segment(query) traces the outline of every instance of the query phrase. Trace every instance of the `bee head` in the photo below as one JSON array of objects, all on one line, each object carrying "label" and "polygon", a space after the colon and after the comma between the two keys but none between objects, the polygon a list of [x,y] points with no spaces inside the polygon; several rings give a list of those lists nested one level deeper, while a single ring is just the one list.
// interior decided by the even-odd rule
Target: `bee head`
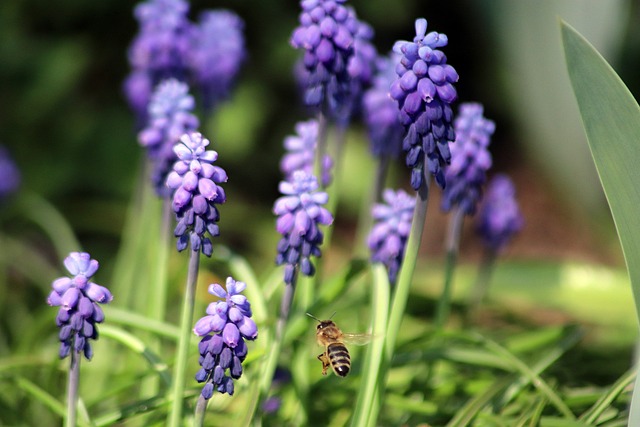
[{"label": "bee head", "polygon": [[308,316],[319,322],[317,329],[319,331],[327,327],[331,326],[335,326],[335,324],[331,319],[335,313],[335,311],[328,320],[321,320],[314,316],[309,313],[306,313]]}]

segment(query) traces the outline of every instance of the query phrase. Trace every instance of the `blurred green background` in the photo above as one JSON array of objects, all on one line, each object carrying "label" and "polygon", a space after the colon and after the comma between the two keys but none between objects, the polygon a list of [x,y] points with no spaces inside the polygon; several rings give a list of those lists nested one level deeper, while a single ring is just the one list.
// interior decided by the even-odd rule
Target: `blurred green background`
[{"label": "blurred green background", "polygon": [[[498,123],[492,146],[496,171],[507,172],[515,179],[527,226],[506,255],[512,260],[602,264],[618,270],[624,266],[613,227],[588,151],[560,50],[557,17],[564,19],[584,34],[611,62],[636,96],[640,93],[640,8],[637,2],[612,0],[519,2],[506,0],[445,2],[414,0],[349,0],[361,19],[370,23],[376,32],[374,41],[380,53],[390,50],[395,40],[413,37],[415,17],[427,17],[430,29],[447,34],[450,42],[444,51],[461,76],[457,86],[460,100],[484,102],[485,115]],[[135,2],[116,0],[103,2],[26,0],[0,2],[0,142],[8,147],[22,171],[22,189],[43,196],[65,215],[85,248],[107,269],[117,250],[126,213],[139,177],[144,153],[136,141],[133,116],[122,97],[121,84],[129,69],[125,51],[138,29],[132,13]],[[283,137],[292,133],[294,122],[308,118],[308,113],[301,107],[291,71],[299,53],[289,46],[288,38],[297,24],[298,1],[237,0],[233,1],[191,1],[191,19],[207,8],[231,8],[244,19],[249,57],[232,98],[210,117],[201,116],[204,132],[211,140],[231,178],[226,186],[229,201],[222,210],[223,241],[256,264],[271,265],[276,239],[270,210],[277,193]],[[369,182],[361,178],[372,163],[366,158],[367,142],[361,124],[355,123],[349,136],[343,186],[346,194],[339,206],[337,247],[333,256],[343,256],[351,245],[359,201]],[[49,246],[29,222],[11,213],[10,206],[3,226],[8,234],[31,240],[33,247],[58,263]],[[435,190],[425,237],[425,252],[439,262],[446,219],[438,211],[438,194]],[[478,244],[465,237],[462,259],[477,259]],[[401,164],[395,171],[401,185],[407,185]]]}]

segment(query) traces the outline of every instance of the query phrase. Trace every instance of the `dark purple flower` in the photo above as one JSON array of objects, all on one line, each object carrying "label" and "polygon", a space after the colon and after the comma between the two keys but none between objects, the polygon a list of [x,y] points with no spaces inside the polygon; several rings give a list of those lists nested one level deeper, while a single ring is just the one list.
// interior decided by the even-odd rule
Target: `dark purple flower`
[{"label": "dark purple flower", "polygon": [[459,113],[454,122],[456,139],[451,148],[451,164],[445,168],[446,187],[443,194],[442,209],[446,212],[450,211],[454,206],[458,206],[465,214],[470,215],[474,214],[482,193],[482,188],[486,181],[486,173],[492,164],[492,158],[488,148],[492,135],[495,130],[495,123],[483,117],[483,106],[478,103],[464,103],[459,106]]},{"label": "dark purple flower", "polygon": [[305,72],[303,76],[304,98],[305,105],[319,108],[333,118],[343,116],[343,109],[348,106],[348,99],[350,91],[350,79],[347,66],[354,50],[354,39],[358,30],[358,22],[354,13],[344,6],[345,0],[301,0],[302,11],[299,17],[300,26],[294,30],[290,40],[291,45],[297,49],[304,49],[303,63]]},{"label": "dark purple flower", "polygon": [[17,190],[20,184],[20,172],[10,155],[8,151],[4,146],[0,146],[0,201]]},{"label": "dark purple flower", "polygon": [[402,190],[395,191],[391,189],[384,189],[383,194],[384,203],[375,204],[372,210],[374,225],[368,239],[368,245],[371,252],[371,258],[373,262],[381,262],[386,266],[390,283],[395,283],[404,255],[404,250],[410,233],[415,203],[415,199]]},{"label": "dark purple flower", "polygon": [[[314,119],[304,122],[299,122],[295,125],[296,135],[287,136],[284,141],[284,146],[286,152],[281,161],[280,168],[286,180],[290,180],[295,171],[301,170],[313,175],[315,167],[315,159],[319,133],[319,128],[318,121]],[[333,163],[330,156],[325,154],[322,161],[322,183],[325,188],[331,183],[331,170]]]},{"label": "dark purple flower", "polygon": [[165,184],[167,177],[176,158],[173,148],[183,134],[195,131],[199,125],[199,119],[191,112],[195,107],[194,97],[189,94],[189,85],[172,78],[161,82],[155,89],[148,107],[148,125],[138,133],[138,142],[147,149],[148,156],[152,163],[152,182],[157,194],[162,197],[167,197],[171,194]]},{"label": "dark purple flower", "polygon": [[329,225],[334,221],[330,212],[322,206],[328,202],[328,193],[317,191],[318,187],[317,178],[303,171],[295,171],[290,181],[280,181],[279,189],[283,196],[276,200],[273,210],[277,216],[276,229],[283,236],[278,244],[278,254],[276,258],[276,265],[285,265],[284,281],[287,285],[293,283],[295,272],[298,268],[305,276],[311,276],[316,272],[311,260],[311,256],[321,256],[320,246],[323,240],[323,234],[318,225]]},{"label": "dark purple flower", "polygon": [[64,261],[65,267],[73,277],[62,277],[55,280],[52,284],[53,289],[47,300],[49,305],[60,307],[56,320],[56,325],[60,328],[59,339],[61,343],[59,354],[61,359],[69,355],[72,348],[77,355],[82,351],[87,359],[91,359],[93,354],[89,339],[98,339],[97,323],[101,323],[104,319],[104,314],[98,304],[109,303],[113,298],[108,289],[94,283],[89,280],[96,272],[99,266],[98,262],[92,259],[88,253],[72,252]]},{"label": "dark purple flower", "polygon": [[394,51],[403,56],[396,69],[399,78],[391,85],[390,91],[391,97],[397,101],[400,109],[400,119],[406,130],[406,135],[403,142],[403,149],[407,152],[406,165],[412,169],[411,184],[416,191],[422,184],[425,166],[433,174],[440,188],[445,188],[445,177],[442,169],[450,160],[449,142],[455,140],[454,130],[452,125],[453,113],[450,104],[458,98],[453,83],[458,81],[458,75],[454,68],[446,63],[447,58],[439,48],[446,46],[448,42],[446,35],[435,32],[427,33],[427,20],[418,18],[415,23],[416,37],[411,41],[397,41],[394,46]]},{"label": "dark purple flower", "polygon": [[515,188],[511,180],[506,175],[500,174],[493,177],[493,179],[489,182],[487,190],[479,209],[477,221],[476,230],[482,239],[483,243],[490,249],[497,252],[503,249],[515,234],[520,231],[524,224],[524,221],[515,198]]},{"label": "dark purple flower", "polygon": [[400,55],[391,52],[388,57],[379,57],[377,63],[377,70],[373,82],[373,86],[364,93],[363,100],[364,120],[366,124],[371,144],[371,152],[377,157],[390,156],[396,158],[401,151],[404,128],[399,119],[397,103],[390,96],[390,86],[397,77],[395,69],[400,60]]},{"label": "dark purple flower", "polygon": [[195,82],[202,92],[205,109],[211,109],[222,100],[228,97],[229,93],[242,65],[246,58],[245,42],[243,33],[244,23],[240,17],[228,10],[209,10],[202,13],[198,25],[194,28],[192,47],[189,53],[189,66]]},{"label": "dark purple flower", "polygon": [[227,199],[224,190],[217,184],[227,182],[227,175],[224,169],[213,165],[218,156],[217,152],[205,148],[210,142],[197,131],[181,136],[179,143],[175,145],[174,151],[179,160],[173,165],[173,171],[167,176],[167,186],[174,191],[172,204],[178,223],[173,234],[178,237],[177,246],[178,251],[182,251],[190,244],[193,251],[202,251],[207,257],[212,255],[212,244],[210,239],[204,235],[207,231],[211,236],[219,236],[219,229],[217,223],[219,219],[219,213],[216,205],[224,203]]},{"label": "dark purple flower", "polygon": [[125,93],[132,109],[142,118],[146,117],[147,107],[153,88],[161,81],[172,77],[181,80],[185,80],[187,76],[187,55],[190,47],[192,26],[187,17],[190,5],[184,0],[148,0],[137,5],[134,10],[134,14],[140,25],[140,31],[133,41],[128,52],[128,56],[132,71],[124,84]]},{"label": "dark purple flower", "polygon": [[245,296],[240,293],[246,288],[246,284],[228,277],[226,283],[226,290],[218,284],[213,284],[209,286],[208,292],[222,300],[208,304],[206,311],[207,315],[197,321],[194,328],[194,334],[203,337],[199,344],[200,361],[201,369],[196,375],[196,380],[200,383],[206,383],[201,393],[205,399],[209,399],[215,390],[233,395],[234,391],[233,379],[238,379],[242,374],[242,363],[245,359],[247,354],[246,340],[254,341],[258,334],[256,323],[251,318],[251,311],[250,304]]}]

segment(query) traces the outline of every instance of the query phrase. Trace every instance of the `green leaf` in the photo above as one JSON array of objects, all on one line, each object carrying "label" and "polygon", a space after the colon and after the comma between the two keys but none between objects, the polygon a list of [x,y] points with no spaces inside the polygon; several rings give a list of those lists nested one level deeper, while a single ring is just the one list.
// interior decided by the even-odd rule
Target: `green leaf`
[{"label": "green leaf", "polygon": [[[562,21],[561,30],[568,71],[581,114],[589,145],[616,227],[624,255],[636,305],[636,312],[640,318],[640,227],[638,227],[638,211],[640,207],[640,139],[640,108],[628,89],[616,73],[588,41],[567,24]],[[630,425],[640,425],[640,412],[631,410]],[[630,408],[636,408],[635,401],[640,398],[640,383],[636,383],[633,402]]]}]

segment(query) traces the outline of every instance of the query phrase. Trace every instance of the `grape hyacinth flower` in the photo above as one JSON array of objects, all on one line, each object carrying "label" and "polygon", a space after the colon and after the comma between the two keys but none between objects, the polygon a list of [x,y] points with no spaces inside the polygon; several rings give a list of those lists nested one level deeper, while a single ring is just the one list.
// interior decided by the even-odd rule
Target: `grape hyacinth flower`
[{"label": "grape hyacinth flower", "polygon": [[489,184],[482,204],[479,209],[476,229],[486,247],[495,252],[500,252],[517,232],[521,230],[524,224],[524,221],[517,202],[515,198],[515,188],[513,182],[505,174],[500,174],[493,177]]},{"label": "grape hyacinth flower", "polygon": [[290,181],[282,181],[279,185],[279,189],[283,196],[276,200],[273,210],[277,217],[276,230],[283,236],[278,244],[278,254],[276,258],[276,265],[285,264],[284,280],[286,284],[293,284],[298,268],[305,276],[312,276],[315,272],[315,268],[309,257],[314,256],[319,257],[321,252],[319,247],[323,240],[323,234],[318,225],[332,225],[333,218],[330,212],[322,206],[328,202],[328,196],[326,192],[316,191],[318,187],[317,179],[312,175],[302,171],[295,171]]},{"label": "grape hyacinth flower", "polygon": [[183,134],[197,130],[200,121],[192,112],[195,107],[194,97],[189,94],[189,88],[187,84],[172,78],[161,82],[154,91],[148,109],[149,120],[147,125],[138,135],[139,143],[147,149],[149,159],[152,161],[152,183],[158,195],[162,197],[168,197],[171,193],[165,184],[167,177],[176,158],[173,148]]},{"label": "grape hyacinth flower", "polygon": [[395,191],[387,188],[383,193],[384,203],[375,204],[372,210],[372,214],[375,223],[368,238],[368,245],[372,253],[371,258],[372,262],[379,262],[384,264],[387,269],[390,283],[395,283],[403,259],[405,247],[410,233],[415,203],[415,198],[411,196],[402,190]]},{"label": "grape hyacinth flower", "polygon": [[301,0],[302,11],[299,17],[300,26],[294,30],[290,40],[291,45],[297,49],[304,49],[303,63],[305,71],[304,76],[304,99],[305,105],[318,108],[323,112],[332,117],[339,117],[343,115],[342,111],[348,101],[350,89],[350,79],[347,67],[354,50],[354,41],[358,28],[358,21],[344,4],[347,0]]},{"label": "grape hyacinth flower", "polygon": [[[295,126],[296,135],[287,136],[284,141],[284,147],[287,151],[283,157],[280,164],[280,168],[285,177],[285,180],[290,180],[296,170],[301,170],[309,174],[313,174],[315,166],[315,159],[317,148],[319,133],[319,125],[317,120],[313,119],[305,122],[298,122]],[[331,169],[333,165],[332,159],[329,155],[325,154],[322,160],[322,183],[323,187],[327,187],[331,181]]]},{"label": "grape hyacinth flower", "polygon": [[16,191],[20,184],[20,172],[10,155],[8,151],[4,146],[0,146],[0,200],[8,196]]},{"label": "grape hyacinth flower", "polygon": [[442,208],[445,212],[449,212],[454,206],[458,206],[466,215],[474,215],[482,193],[482,188],[486,181],[486,173],[493,163],[488,147],[495,129],[495,123],[483,117],[483,106],[478,103],[464,103],[459,106],[459,113],[454,122],[456,141],[451,147],[451,163],[445,170],[445,176],[447,185],[443,193]]},{"label": "grape hyacinth flower", "polygon": [[234,280],[231,276],[226,279],[226,290],[218,284],[211,284],[207,292],[223,300],[209,304],[206,310],[207,315],[197,321],[194,328],[194,333],[202,338],[199,344],[200,362],[201,368],[194,378],[200,383],[205,383],[201,393],[202,397],[207,400],[212,397],[214,390],[231,395],[235,392],[233,379],[239,379],[243,373],[242,364],[247,354],[247,346],[245,340],[254,341],[258,335],[257,326],[251,318],[252,314],[250,304],[246,297],[240,293],[246,288],[246,283]]},{"label": "grape hyacinth flower", "polygon": [[228,97],[229,93],[242,65],[246,58],[245,42],[243,33],[244,23],[240,17],[231,11],[227,10],[207,10],[200,15],[199,24],[194,27],[192,46],[188,56],[189,66],[194,80],[201,90],[205,109],[209,110],[222,100]]},{"label": "grape hyacinth flower", "polygon": [[425,166],[434,176],[440,188],[445,188],[445,177],[442,169],[450,160],[449,142],[456,140],[452,124],[453,116],[451,105],[458,97],[453,84],[458,81],[458,75],[454,68],[448,64],[446,56],[440,49],[449,43],[446,35],[435,32],[427,33],[427,20],[422,18],[415,21],[416,35],[412,41],[397,41],[394,46],[394,51],[403,56],[396,68],[398,78],[391,86],[390,91],[391,97],[397,101],[400,109],[400,119],[406,130],[406,135],[403,142],[403,149],[407,152],[406,165],[412,169],[411,184],[416,191],[422,185]]},{"label": "grape hyacinth flower", "polygon": [[162,80],[173,77],[182,80],[186,80],[187,74],[187,55],[190,48],[192,25],[188,20],[189,3],[184,0],[148,0],[137,5],[134,10],[134,14],[140,25],[140,32],[134,39],[128,51],[128,58],[132,68],[132,72],[125,81],[124,86],[125,94],[130,105],[140,118],[146,118],[147,107],[153,88]]},{"label": "grape hyacinth flower", "polygon": [[49,295],[47,301],[49,305],[60,307],[55,321],[60,330],[59,334],[60,346],[59,357],[63,358],[67,357],[73,349],[76,354],[83,352],[85,357],[90,360],[93,354],[90,340],[99,338],[96,323],[101,323],[104,319],[103,311],[98,304],[109,303],[113,298],[108,289],[90,281],[91,277],[95,274],[99,266],[98,262],[90,257],[89,253],[73,252],[64,261],[65,267],[73,277],[62,277],[55,280],[52,284],[53,290]]},{"label": "grape hyacinth flower", "polygon": [[177,245],[178,251],[183,251],[190,243],[192,251],[197,252],[201,250],[206,256],[212,256],[212,241],[204,235],[207,231],[213,237],[219,235],[219,228],[217,224],[219,217],[219,212],[216,205],[223,204],[226,200],[225,190],[217,184],[227,182],[227,175],[224,169],[213,165],[218,156],[217,152],[205,149],[210,142],[197,131],[181,136],[179,143],[175,145],[174,151],[179,160],[173,165],[173,171],[167,176],[167,186],[174,190],[172,204],[178,223],[173,234],[178,238]]},{"label": "grape hyacinth flower", "polygon": [[390,157],[397,158],[402,149],[402,140],[404,136],[404,128],[399,119],[397,103],[389,95],[389,89],[396,77],[395,67],[401,58],[392,51],[389,56],[377,58],[376,71],[372,86],[363,94],[363,116],[369,134],[371,152],[376,157]]}]

